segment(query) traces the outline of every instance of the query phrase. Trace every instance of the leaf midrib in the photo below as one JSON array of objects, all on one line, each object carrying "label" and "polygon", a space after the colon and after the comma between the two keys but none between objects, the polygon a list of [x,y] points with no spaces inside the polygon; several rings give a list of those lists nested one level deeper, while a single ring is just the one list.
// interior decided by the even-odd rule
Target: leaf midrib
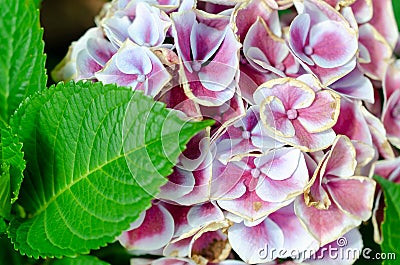
[{"label": "leaf midrib", "polygon": [[58,192],[41,206],[35,213],[30,215],[29,218],[33,218],[39,215],[53,202],[61,195],[72,187],[76,184],[80,182],[81,180],[85,179],[92,174],[100,170],[109,164],[120,159],[130,155],[135,152],[147,147],[148,146],[169,138],[175,139],[175,134],[171,133],[162,137],[161,139],[154,140],[147,143],[142,146],[133,149],[123,154],[119,155],[114,158],[109,160],[102,164],[94,168],[80,177],[76,179],[70,183],[64,188],[62,189]]}]

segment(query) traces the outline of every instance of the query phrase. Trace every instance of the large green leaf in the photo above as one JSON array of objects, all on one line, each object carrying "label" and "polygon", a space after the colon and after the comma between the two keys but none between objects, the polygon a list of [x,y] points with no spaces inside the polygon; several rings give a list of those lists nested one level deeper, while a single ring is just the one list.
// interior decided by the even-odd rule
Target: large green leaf
[{"label": "large green leaf", "polygon": [[92,256],[79,256],[75,258],[65,258],[57,260],[55,260],[49,264],[53,265],[109,265],[109,263],[100,260],[96,257]]},{"label": "large green leaf", "polygon": [[80,82],[57,85],[32,98],[25,101],[11,120],[11,127],[15,129],[24,145],[23,149],[26,155],[27,167],[18,202],[27,211],[28,219],[13,219],[10,226],[9,234],[16,248],[22,253],[32,257],[73,256],[78,253],[83,254],[111,242],[137,218],[142,211],[150,207],[150,202],[159,190],[159,186],[167,182],[163,176],[169,175],[176,160],[190,138],[202,129],[210,125],[210,121],[195,123],[185,123],[174,114],[166,109],[163,104],[130,89],[90,82]]},{"label": "large green leaf", "polygon": [[43,31],[40,27],[39,18],[39,12],[34,1],[24,0],[5,0],[0,2],[0,8],[1,12],[0,21],[0,118],[0,126],[4,126],[8,124],[9,118],[14,112],[24,98],[45,87],[47,78],[45,71],[45,55],[43,54],[44,44],[42,39]]},{"label": "large green leaf", "polygon": [[[383,190],[385,199],[384,220],[381,227],[382,233],[383,241],[381,245],[382,252],[386,255],[390,253],[395,253],[396,257],[400,257],[400,195],[400,185],[387,180],[381,177],[375,176],[375,180],[380,184]],[[397,264],[399,263],[395,260],[388,259],[384,261],[384,265]]]},{"label": "large green leaf", "polygon": [[10,128],[6,128],[1,130],[0,157],[1,164],[0,173],[0,217],[9,218],[11,207],[18,197],[19,191],[23,178],[23,172],[25,168],[26,164],[24,159],[24,155],[22,151],[22,145],[19,141],[18,137],[12,133]]}]

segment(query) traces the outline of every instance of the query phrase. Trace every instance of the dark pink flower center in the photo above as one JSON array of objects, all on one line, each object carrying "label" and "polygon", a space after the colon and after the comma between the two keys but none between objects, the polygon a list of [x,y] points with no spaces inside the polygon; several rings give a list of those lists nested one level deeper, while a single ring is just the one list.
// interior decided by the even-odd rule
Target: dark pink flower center
[{"label": "dark pink flower center", "polygon": [[308,45],[304,47],[304,53],[309,56],[313,54],[313,48],[310,46]]},{"label": "dark pink flower center", "polygon": [[292,120],[297,118],[298,114],[297,110],[293,109],[290,109],[286,112],[288,119]]},{"label": "dark pink flower center", "polygon": [[140,75],[137,75],[137,80],[139,83],[143,83],[145,80],[146,76],[142,74],[138,74]]},{"label": "dark pink flower center", "polygon": [[195,61],[192,63],[192,67],[193,71],[198,72],[200,71],[201,67],[201,63],[197,61]]},{"label": "dark pink flower center", "polygon": [[242,134],[242,138],[246,140],[250,138],[251,137],[251,133],[248,131],[243,131]]}]

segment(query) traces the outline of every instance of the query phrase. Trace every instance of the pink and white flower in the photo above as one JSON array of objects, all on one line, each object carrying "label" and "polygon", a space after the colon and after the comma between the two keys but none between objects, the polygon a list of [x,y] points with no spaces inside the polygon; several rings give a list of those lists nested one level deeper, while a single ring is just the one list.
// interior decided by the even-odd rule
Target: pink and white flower
[{"label": "pink and white flower", "polygon": [[182,81],[185,92],[189,98],[202,105],[209,106],[219,106],[234,96],[236,88],[236,83],[235,79],[238,71],[238,52],[241,45],[237,40],[229,21],[229,17],[218,15],[209,14],[202,12],[187,11],[179,13],[173,13],[171,16],[173,23],[173,35],[177,49],[178,54],[182,60],[181,73]]},{"label": "pink and white flower", "polygon": [[[233,161],[229,162],[225,165],[216,160],[214,163],[213,174],[213,179],[211,189],[211,195],[212,199],[217,200],[218,205],[222,208],[251,222],[257,221],[284,206],[289,204],[297,195],[301,194],[309,179],[308,171],[306,165],[303,155],[300,150],[293,148],[279,148],[281,149],[271,150],[262,155],[258,155],[246,156],[239,161]],[[224,185],[224,190],[220,189],[221,185]]]},{"label": "pink and white flower", "polygon": [[297,79],[289,78],[282,78],[269,81],[261,85],[254,94],[254,100],[260,107],[260,113],[261,121],[269,136],[277,140],[296,147],[307,152],[321,150],[331,145],[335,137],[335,134],[332,128],[336,122],[339,112],[340,104],[339,105],[340,97],[335,93],[328,90],[322,90],[313,83],[310,82],[314,81],[305,75]]},{"label": "pink and white flower", "polygon": [[329,85],[341,78],[353,70],[356,65],[356,60],[355,56],[358,48],[357,37],[357,32],[352,28],[344,17],[328,4],[322,1],[314,0],[306,0],[302,3],[296,0],[296,8],[299,14],[293,21],[290,27],[288,43],[291,51],[298,59],[307,72],[314,74],[324,85]]},{"label": "pink and white flower", "polygon": [[345,233],[358,226],[361,222],[370,218],[375,188],[375,183],[371,178],[360,176],[354,176],[354,172],[356,167],[356,152],[349,138],[339,135],[335,140],[331,148],[320,161],[309,161],[309,166],[315,168],[314,174],[304,193],[304,198],[298,197],[295,202],[295,210],[296,214],[314,237],[319,241],[321,246],[326,244],[338,238]]},{"label": "pink and white flower", "polygon": [[132,87],[133,90],[142,90],[145,94],[153,97],[159,93],[164,86],[170,79],[170,75],[161,62],[149,48],[136,45],[136,44],[127,39],[115,55],[114,54],[106,65],[102,70],[95,73],[95,77],[100,81],[107,83],[115,83],[119,85]]},{"label": "pink and white flower", "polygon": [[126,40],[128,39],[140,46],[146,46],[151,47],[163,44],[168,30],[171,25],[170,18],[162,11],[156,7],[142,1],[131,1],[123,7],[116,11],[109,14],[102,18],[100,23],[104,30],[109,40],[117,47],[121,47]]}]

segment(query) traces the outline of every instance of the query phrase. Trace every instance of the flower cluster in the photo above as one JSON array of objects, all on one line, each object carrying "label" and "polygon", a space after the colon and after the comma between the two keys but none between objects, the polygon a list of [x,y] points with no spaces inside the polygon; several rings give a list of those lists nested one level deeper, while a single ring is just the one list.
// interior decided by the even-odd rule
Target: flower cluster
[{"label": "flower cluster", "polygon": [[[371,178],[376,163],[376,173],[400,183],[400,163],[392,146],[400,149],[400,62],[392,59],[399,38],[390,0],[197,0],[115,0],[106,4],[96,20],[97,25],[71,45],[69,52],[53,73],[53,78],[60,80],[89,80],[128,86],[164,103],[186,120],[215,119],[215,125],[201,132],[191,140],[151,207],[118,238],[121,244],[135,255],[154,255],[154,259],[133,258],[132,264],[166,265],[171,264],[274,264],[280,259],[292,258],[295,262],[318,263],[309,255],[293,255],[293,249],[300,253],[315,253],[343,236],[359,249],[363,246],[357,227],[371,217],[376,184]],[[382,219],[379,198],[375,206],[374,222],[377,226]],[[355,259],[346,259],[340,264],[352,264]],[[376,240],[381,240],[377,229]],[[329,257],[320,260],[323,264]]]}]

